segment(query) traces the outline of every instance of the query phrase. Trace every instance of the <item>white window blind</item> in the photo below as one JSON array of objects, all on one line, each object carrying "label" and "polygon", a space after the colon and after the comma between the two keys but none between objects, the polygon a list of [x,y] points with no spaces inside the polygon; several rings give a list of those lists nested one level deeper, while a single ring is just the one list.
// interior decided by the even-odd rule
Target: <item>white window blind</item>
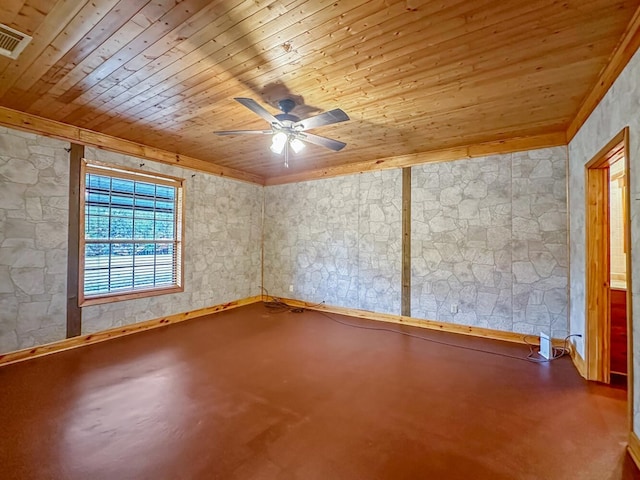
[{"label": "white window blind", "polygon": [[83,227],[81,243],[82,300],[98,298],[122,297],[131,294],[181,288],[182,276],[182,180],[100,164],[85,163],[83,177],[84,190]]}]

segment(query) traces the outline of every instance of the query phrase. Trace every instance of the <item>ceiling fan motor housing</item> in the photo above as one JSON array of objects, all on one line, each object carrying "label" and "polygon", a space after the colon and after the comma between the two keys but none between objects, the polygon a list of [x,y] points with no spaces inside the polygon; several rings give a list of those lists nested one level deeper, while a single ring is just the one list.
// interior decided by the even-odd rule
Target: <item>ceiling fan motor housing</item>
[{"label": "ceiling fan motor housing", "polygon": [[294,100],[287,98],[278,101],[278,107],[283,113],[287,114],[291,111],[296,107],[296,104]]}]

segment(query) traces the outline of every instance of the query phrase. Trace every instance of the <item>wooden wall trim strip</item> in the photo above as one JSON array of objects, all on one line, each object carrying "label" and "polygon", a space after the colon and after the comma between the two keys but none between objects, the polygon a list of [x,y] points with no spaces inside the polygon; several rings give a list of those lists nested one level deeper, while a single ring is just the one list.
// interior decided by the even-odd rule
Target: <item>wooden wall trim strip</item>
[{"label": "wooden wall trim strip", "polygon": [[82,180],[81,181],[82,161],[84,154],[84,146],[72,142],[69,157],[69,196],[67,262],[67,285],[66,334],[67,338],[74,337],[81,335],[82,315],[82,310],[79,305],[78,294],[79,288],[80,230],[80,208],[82,196],[80,195]]},{"label": "wooden wall trim strip", "polygon": [[[302,307],[306,309],[338,314],[357,318],[417,327],[451,333],[461,334],[490,339],[522,344],[528,344],[524,337],[535,337],[535,336],[519,333],[496,330],[486,328],[439,322],[433,320],[421,319],[400,315],[388,314],[324,304],[315,304],[293,299],[278,298],[292,307]],[[553,346],[560,347],[565,346],[565,339],[552,339]],[[529,343],[538,345],[537,340],[529,340]],[[567,347],[571,350],[571,344],[567,342]]]},{"label": "wooden wall trim strip", "polygon": [[407,316],[411,316],[411,191],[411,168],[405,167],[402,171],[402,272],[401,305],[402,315]]},{"label": "wooden wall trim strip", "polygon": [[15,128],[88,146],[92,146],[114,152],[133,156],[172,165],[255,184],[263,185],[265,180],[261,176],[226,167],[220,166],[206,161],[156,148],[70,125],[14,110],[4,107],[0,107],[0,125]]},{"label": "wooden wall trim strip", "polygon": [[425,152],[335,166],[327,168],[302,172],[294,174],[265,179],[265,185],[274,185],[299,182],[379,170],[408,167],[426,163],[435,163],[480,157],[489,155],[509,153],[550,147],[563,146],[567,145],[565,131],[525,137],[518,137],[509,139]]},{"label": "wooden wall trim strip", "polygon": [[566,133],[567,141],[571,141],[604,97],[615,81],[631,59],[640,46],[640,6],[631,19],[620,41],[611,56],[607,64],[601,72],[597,81],[594,87],[586,97],[573,120],[569,126]]},{"label": "wooden wall trim strip", "polygon": [[79,336],[26,349],[0,354],[0,366],[6,365],[71,349],[101,342],[111,339],[160,327],[181,322],[206,315],[262,301],[262,296],[258,295],[209,307],[177,314],[121,327],[111,329],[91,334]]},{"label": "wooden wall trim strip", "polygon": [[636,466],[640,469],[640,440],[636,434],[632,430],[629,435],[627,449]]}]

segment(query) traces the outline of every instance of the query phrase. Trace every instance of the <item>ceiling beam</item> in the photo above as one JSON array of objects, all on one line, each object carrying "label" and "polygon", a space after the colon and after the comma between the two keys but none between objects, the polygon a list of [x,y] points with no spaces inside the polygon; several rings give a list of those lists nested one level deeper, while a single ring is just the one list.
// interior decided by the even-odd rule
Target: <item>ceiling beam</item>
[{"label": "ceiling beam", "polygon": [[570,124],[567,130],[567,141],[570,142],[575,136],[579,130],[604,97],[607,92],[626,66],[640,46],[640,7],[638,7],[630,21],[616,48],[612,54],[607,64],[602,70],[594,87],[586,97],[573,120]]},{"label": "ceiling beam", "polygon": [[114,152],[133,156],[210,174],[256,184],[264,185],[264,178],[258,175],[214,164],[206,161],[119,138],[21,112],[0,106],[0,124],[7,127],[20,129],[50,137],[56,138],[78,144],[95,147]]},{"label": "ceiling beam", "polygon": [[394,168],[400,168],[427,163],[452,161],[471,158],[558,146],[567,146],[565,131],[561,131],[532,136],[520,137],[445,149],[412,154],[335,166],[326,168],[269,178],[266,179],[265,185],[274,185],[306,181]]}]

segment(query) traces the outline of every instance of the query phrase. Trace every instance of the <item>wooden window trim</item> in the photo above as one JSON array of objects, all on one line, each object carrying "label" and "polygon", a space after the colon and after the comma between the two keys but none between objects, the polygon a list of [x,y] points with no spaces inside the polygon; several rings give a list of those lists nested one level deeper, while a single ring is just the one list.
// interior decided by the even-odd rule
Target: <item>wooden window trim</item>
[{"label": "wooden window trim", "polygon": [[[79,212],[80,210],[78,253],[79,262],[78,277],[78,303],[81,307],[176,293],[184,292],[184,211],[185,207],[184,194],[184,179],[142,170],[90,160],[83,158],[81,164],[79,196]],[[176,274],[178,285],[173,286],[135,290],[102,295],[84,296],[85,250],[85,205],[86,173],[93,173],[140,181],[146,180],[156,184],[177,187],[176,212],[174,225],[177,241],[171,242],[176,244]],[[126,240],[118,243],[130,243]]]}]

